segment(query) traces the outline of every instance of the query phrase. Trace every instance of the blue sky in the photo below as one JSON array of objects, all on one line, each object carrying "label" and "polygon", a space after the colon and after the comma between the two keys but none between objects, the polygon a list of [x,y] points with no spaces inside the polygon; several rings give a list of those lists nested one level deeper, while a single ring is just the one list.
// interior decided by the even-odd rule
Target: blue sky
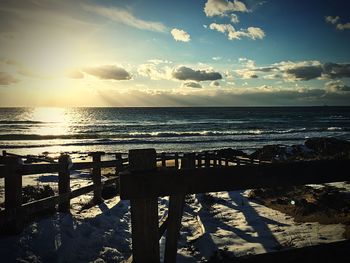
[{"label": "blue sky", "polygon": [[350,105],[350,19],[349,15],[350,5],[349,1],[308,1],[246,0],[128,1],[89,1],[47,0],[5,1],[0,2],[0,106],[247,106]]}]

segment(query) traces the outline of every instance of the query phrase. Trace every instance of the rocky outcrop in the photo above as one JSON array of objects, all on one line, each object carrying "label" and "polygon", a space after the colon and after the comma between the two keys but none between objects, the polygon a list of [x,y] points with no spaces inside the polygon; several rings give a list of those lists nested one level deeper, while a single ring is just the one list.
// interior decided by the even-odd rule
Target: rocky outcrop
[{"label": "rocky outcrop", "polygon": [[340,140],[335,138],[313,138],[306,140],[305,145],[305,146],[312,150],[316,153],[321,156],[327,156],[332,157],[330,156],[339,157],[349,157],[350,151],[350,142],[344,140]]},{"label": "rocky outcrop", "polygon": [[318,159],[342,159],[350,157],[350,142],[344,140],[340,140],[335,138],[312,138],[305,141],[304,145],[295,145],[291,146],[279,145],[267,145],[251,154],[250,157],[257,159],[269,161],[293,161],[297,160]]},{"label": "rocky outcrop", "polygon": [[249,156],[246,153],[240,150],[236,150],[231,148],[225,148],[227,149],[222,149],[217,151],[217,153],[223,157],[227,157],[240,156]]}]

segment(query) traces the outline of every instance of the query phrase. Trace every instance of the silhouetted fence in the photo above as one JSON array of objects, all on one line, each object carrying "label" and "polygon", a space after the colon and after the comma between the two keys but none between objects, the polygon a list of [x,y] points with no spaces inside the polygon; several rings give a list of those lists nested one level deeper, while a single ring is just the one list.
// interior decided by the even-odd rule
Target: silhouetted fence
[{"label": "silhouetted fence", "polygon": [[[163,153],[157,154],[154,149],[144,149],[140,150],[131,150],[126,154],[116,154],[114,160],[101,161],[102,152],[91,153],[92,162],[71,162],[68,155],[60,155],[58,162],[34,164],[23,164],[21,157],[6,153],[1,157],[0,178],[5,178],[5,209],[0,214],[0,226],[5,225],[15,231],[21,231],[23,223],[24,216],[58,205],[59,212],[69,212],[71,199],[92,191],[94,192],[93,199],[95,203],[102,202],[101,190],[104,185],[112,184],[119,181],[121,199],[130,200],[132,235],[132,257],[129,261],[138,262],[160,262],[159,239],[166,233],[166,239],[164,261],[169,262],[176,262],[177,244],[186,194],[249,189],[278,186],[286,186],[344,181],[349,180],[350,160],[328,160],[275,163],[267,162],[240,156],[234,156],[231,152],[213,151],[197,153]],[[58,195],[31,202],[22,205],[22,176],[43,173],[58,173]],[[92,184],[74,190],[70,190],[70,170],[92,169]],[[162,196],[169,196],[168,216],[158,222],[158,199]],[[116,167],[116,175],[111,177],[106,180],[102,180],[101,169],[107,167]]]},{"label": "silhouetted fence", "polygon": [[[166,229],[166,237],[164,262],[176,262],[177,244],[184,204],[185,195],[199,193],[250,189],[279,186],[286,186],[323,183],[349,180],[350,160],[329,160],[274,163],[263,162],[246,158],[204,154],[184,154],[180,159],[180,169],[173,169],[165,167],[157,167],[157,155],[155,149],[147,149],[143,150],[129,150],[129,169],[120,174],[120,198],[130,200],[131,210],[132,236],[132,258],[128,261],[139,262],[160,262],[159,240]],[[160,224],[158,220],[158,198],[162,196],[169,196],[168,218]],[[162,165],[166,163],[163,158]]]},{"label": "silhouetted fence", "polygon": [[[58,162],[51,158],[19,155],[10,153],[3,151],[3,155],[0,158],[0,178],[4,178],[5,197],[4,210],[0,211],[0,226],[5,228],[10,232],[19,232],[22,228],[25,217],[57,205],[60,212],[69,212],[70,208],[70,200],[79,196],[94,191],[93,200],[96,204],[102,202],[101,191],[104,186],[110,185],[118,182],[118,173],[124,169],[127,169],[129,162],[127,153],[117,153],[114,160],[102,161],[103,152],[96,152],[89,154],[92,158],[92,162],[76,162],[72,163],[69,155],[63,154],[59,157]],[[48,173],[58,173],[58,195],[49,197],[23,204],[22,201],[22,176],[45,174]],[[190,154],[197,164],[197,167],[203,167],[227,165],[234,162],[249,163],[257,163],[258,161],[243,157],[228,158],[224,158],[217,152],[213,151],[211,152]],[[72,171],[91,169],[92,184],[73,190],[70,187],[70,175]],[[181,161],[186,154],[182,153],[159,153],[156,158],[158,166],[178,169]],[[112,168],[116,169],[115,176],[110,176],[107,180],[102,180],[101,173],[101,168]],[[41,162],[39,163],[23,163],[24,158],[26,162]],[[142,159],[137,162],[142,163]],[[164,230],[165,224],[162,224]]]}]

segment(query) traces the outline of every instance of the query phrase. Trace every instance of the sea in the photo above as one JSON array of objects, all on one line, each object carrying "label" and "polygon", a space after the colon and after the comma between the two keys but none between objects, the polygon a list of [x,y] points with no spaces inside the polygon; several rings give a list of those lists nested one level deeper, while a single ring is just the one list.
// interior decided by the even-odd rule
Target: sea
[{"label": "sea", "polygon": [[30,154],[36,155],[43,154],[54,155],[63,152],[75,154],[84,154],[95,151],[103,151],[107,153],[126,152],[130,149],[149,148],[154,148],[159,152],[186,152],[230,148],[242,150],[249,153],[265,145],[274,144],[292,145],[297,144],[303,144],[306,139],[314,137],[333,137],[341,139],[350,140],[350,107],[338,107],[325,106],[321,107],[229,107],[143,108],[45,108],[0,108],[0,150],[23,155]]}]

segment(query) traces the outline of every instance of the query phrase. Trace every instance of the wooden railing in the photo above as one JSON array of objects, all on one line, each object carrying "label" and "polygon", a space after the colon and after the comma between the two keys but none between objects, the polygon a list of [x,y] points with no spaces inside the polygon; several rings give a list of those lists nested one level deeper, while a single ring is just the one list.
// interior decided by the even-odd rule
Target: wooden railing
[{"label": "wooden railing", "polygon": [[[221,156],[217,154],[185,154],[181,156],[179,170],[166,166],[166,158],[161,156],[162,168],[155,165],[159,159],[154,149],[129,151],[129,169],[120,174],[120,198],[130,200],[131,210],[132,242],[132,257],[128,261],[139,262],[160,262],[159,240],[166,230],[166,237],[164,262],[176,262],[177,250],[177,244],[184,204],[185,194],[192,194],[210,192],[239,190],[278,186],[286,186],[344,181],[350,180],[350,160],[329,160],[276,163],[263,162],[246,158]],[[162,196],[169,196],[168,218],[164,222],[158,223],[158,198]]]},{"label": "wooden railing", "polygon": [[[79,196],[94,191],[93,200],[96,204],[102,202],[101,191],[103,187],[118,182],[118,173],[128,168],[128,153],[120,153],[114,154],[115,159],[102,161],[103,152],[96,152],[89,154],[92,158],[92,162],[71,162],[69,155],[62,155],[56,160],[49,158],[31,156],[19,155],[3,151],[0,157],[0,178],[5,178],[5,196],[4,209],[0,213],[0,226],[5,227],[10,232],[16,233],[21,231],[25,217],[35,213],[58,205],[59,212],[69,212],[70,206],[70,200]],[[216,151],[209,152],[185,154],[187,153],[160,153],[155,156],[157,166],[169,169],[179,169],[184,156],[191,156],[196,163],[196,167],[216,167],[216,166],[258,163],[258,160],[253,160],[243,157],[237,157],[225,158]],[[37,174],[58,173],[58,195],[49,197],[23,204],[22,201],[22,176]],[[71,171],[80,170],[91,169],[92,184],[73,190],[70,189],[70,175]],[[105,180],[102,180],[100,169],[114,167],[117,173]],[[164,232],[166,228],[166,217],[160,224],[160,232]],[[39,163],[24,164],[23,159],[27,162],[41,162]]]},{"label": "wooden railing", "polygon": [[[101,193],[102,187],[118,182],[118,173],[122,171],[127,164],[127,158],[123,158],[122,154],[115,154],[115,160],[101,161],[101,157],[105,154],[101,152],[91,153],[92,158],[92,162],[78,162],[72,163],[69,156],[64,154],[60,156],[57,162],[30,164],[23,164],[23,156],[3,152],[4,156],[1,156],[0,174],[0,178],[4,178],[5,197],[4,210],[0,211],[0,226],[6,229],[8,233],[16,233],[21,231],[25,217],[37,212],[54,207],[58,204],[58,210],[62,212],[69,212],[70,208],[70,200],[81,195],[94,191],[93,200],[96,204],[102,202]],[[45,173],[58,173],[58,195],[53,196],[23,204],[22,201],[22,177],[27,175],[38,174]],[[92,169],[92,184],[77,189],[71,190],[70,185],[70,171]],[[116,170],[115,176],[111,176],[102,181],[101,168],[114,167]],[[29,157],[33,160],[44,162],[44,159]]]},{"label": "wooden railing", "polygon": [[[132,256],[128,261],[139,262],[160,262],[159,240],[166,232],[165,256],[165,262],[175,262],[177,253],[177,243],[186,194],[191,194],[220,191],[230,191],[265,187],[299,185],[303,184],[332,182],[349,180],[350,160],[329,160],[274,163],[252,159],[246,157],[224,154],[220,151],[212,151],[196,153],[163,153],[157,154],[154,149],[144,149],[140,150],[131,150],[126,154],[119,153],[115,155],[115,159],[107,161],[100,160],[103,153],[99,152],[90,154],[93,162],[77,162],[71,163],[68,155],[61,155],[57,162],[33,164],[24,164],[20,161],[25,157],[8,154],[1,156],[0,178],[5,178],[5,210],[0,212],[0,226],[6,225],[8,229],[17,232],[22,229],[24,217],[44,209],[53,207],[58,204],[59,212],[69,212],[71,198],[93,191],[93,199],[95,203],[102,202],[101,190],[104,185],[113,184],[119,180],[120,198],[130,200],[132,235]],[[58,173],[58,195],[24,204],[22,204],[22,176],[43,173]],[[75,190],[70,190],[70,170],[92,169],[92,184]],[[168,216],[158,222],[158,200],[159,196],[169,196]],[[111,177],[106,180],[102,180],[101,171],[105,167],[116,167],[116,176]]]}]

